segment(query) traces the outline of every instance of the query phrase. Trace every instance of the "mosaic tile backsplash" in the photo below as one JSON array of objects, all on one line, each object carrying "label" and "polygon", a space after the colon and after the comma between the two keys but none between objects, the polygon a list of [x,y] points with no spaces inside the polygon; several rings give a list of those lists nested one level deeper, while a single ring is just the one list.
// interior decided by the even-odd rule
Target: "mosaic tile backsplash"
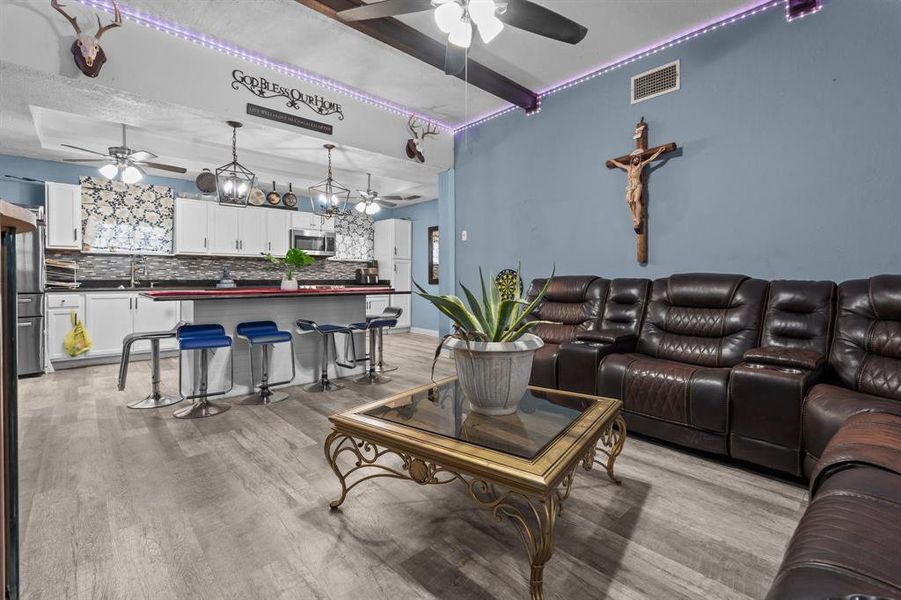
[{"label": "mosaic tile backsplash", "polygon": [[[232,278],[236,280],[279,280],[282,274],[262,258],[248,257],[164,256],[146,255],[139,262],[137,278],[142,281],[153,280],[218,280],[225,268],[229,269]],[[130,279],[131,255],[84,254],[74,251],[47,250],[45,257],[78,262],[78,281]],[[321,281],[336,280],[354,280],[356,269],[367,265],[361,261],[317,260],[314,264],[300,270],[297,278],[303,280]],[[143,274],[145,263],[147,274]]]}]

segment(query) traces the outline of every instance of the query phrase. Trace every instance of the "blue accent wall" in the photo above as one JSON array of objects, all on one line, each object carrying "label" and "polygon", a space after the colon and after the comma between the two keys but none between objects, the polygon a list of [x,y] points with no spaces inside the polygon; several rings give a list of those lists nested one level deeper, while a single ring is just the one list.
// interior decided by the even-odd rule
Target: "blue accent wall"
[{"label": "blue accent wall", "polygon": [[[548,274],[555,263],[559,274],[660,277],[676,272],[737,272],[759,277],[845,280],[880,273],[901,273],[901,174],[897,149],[901,138],[901,3],[897,0],[831,0],[819,14],[788,24],[781,8],[772,9],[545,98],[541,112],[530,117],[517,110],[456,136],[456,276],[466,282],[475,281],[479,264],[494,272],[522,260],[526,286],[531,278]],[[651,171],[649,187],[649,265],[636,264],[634,235],[625,198],[625,173],[605,168],[604,162],[633,150],[632,129],[643,115],[649,124],[650,145],[677,142],[683,151]],[[629,77],[680,58],[682,90],[630,106]],[[460,241],[460,231],[468,230],[468,241]]]},{"label": "blue accent wall", "polygon": [[[406,219],[412,221],[412,262],[411,266],[412,278],[429,292],[435,294],[439,293],[439,285],[428,285],[428,252],[427,231],[429,227],[439,225],[438,200],[432,200],[405,207],[393,209],[389,211],[379,211],[378,220],[390,218],[399,219]],[[435,307],[414,293],[411,299],[411,327],[439,331],[439,313]]]},{"label": "blue accent wall", "polygon": [[[99,176],[97,168],[89,166],[6,155],[0,154],[0,198],[13,203],[34,206],[43,206],[45,194],[43,185],[23,182],[3,177],[3,175],[10,175],[60,183],[78,184],[81,176]],[[172,187],[177,195],[184,192],[197,193],[194,181],[146,175],[140,183],[144,184],[163,185]]]}]

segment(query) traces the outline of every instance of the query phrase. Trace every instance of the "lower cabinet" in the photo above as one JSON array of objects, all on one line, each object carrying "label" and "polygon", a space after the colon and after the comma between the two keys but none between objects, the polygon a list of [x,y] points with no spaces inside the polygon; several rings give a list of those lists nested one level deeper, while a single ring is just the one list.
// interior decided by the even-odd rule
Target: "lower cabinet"
[{"label": "lower cabinet", "polygon": [[[74,360],[86,358],[112,357],[121,355],[123,338],[134,332],[169,330],[179,322],[180,311],[178,302],[155,302],[136,293],[124,292],[92,292],[81,294],[48,294],[47,325],[47,352],[51,360]],[[93,343],[90,351],[77,357],[71,357],[65,352],[64,339],[67,333],[72,330],[71,313],[74,309]],[[177,339],[161,340],[160,350],[177,350]],[[150,352],[150,342],[142,341],[134,344],[132,352]]]},{"label": "lower cabinet", "polygon": [[366,315],[377,315],[383,313],[388,306],[401,308],[402,312],[395,329],[409,329],[411,325],[410,316],[410,296],[407,294],[397,294],[393,295],[371,295],[366,297]]}]

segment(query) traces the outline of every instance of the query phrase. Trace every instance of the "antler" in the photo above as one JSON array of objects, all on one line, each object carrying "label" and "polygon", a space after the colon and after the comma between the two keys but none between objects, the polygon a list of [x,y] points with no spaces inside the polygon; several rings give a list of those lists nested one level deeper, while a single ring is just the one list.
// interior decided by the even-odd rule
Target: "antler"
[{"label": "antler", "polygon": [[420,135],[416,128],[421,128],[421,124],[419,120],[415,115],[411,115],[408,121],[408,127],[413,135],[413,139],[420,139]]},{"label": "antler", "polygon": [[425,130],[421,134],[422,139],[429,135],[437,135],[439,134],[437,126],[433,122],[429,121],[426,126]]},{"label": "antler", "polygon": [[101,25],[100,16],[97,14],[98,30],[94,37],[98,40],[105,31],[122,25],[122,17],[115,0],[112,0],[112,4],[114,11],[114,21],[105,26]]},{"label": "antler", "polygon": [[59,4],[58,0],[51,0],[50,5],[56,10],[66,18],[74,29],[77,34],[81,34],[82,33],[76,19],[65,12],[63,5]]}]

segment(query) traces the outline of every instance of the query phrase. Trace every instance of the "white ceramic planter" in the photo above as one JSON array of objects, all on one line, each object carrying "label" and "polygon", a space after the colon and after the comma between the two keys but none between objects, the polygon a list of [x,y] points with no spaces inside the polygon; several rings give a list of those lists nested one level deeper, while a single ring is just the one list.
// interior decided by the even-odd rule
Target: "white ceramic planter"
[{"label": "white ceramic planter", "polygon": [[543,340],[532,334],[526,334],[515,342],[468,342],[455,338],[448,338],[444,345],[453,350],[458,379],[473,412],[488,415],[507,415],[515,413],[529,383],[534,353],[544,345]]},{"label": "white ceramic planter", "polygon": [[296,279],[282,279],[280,286],[282,290],[289,291],[294,291],[298,289],[298,283]]}]

